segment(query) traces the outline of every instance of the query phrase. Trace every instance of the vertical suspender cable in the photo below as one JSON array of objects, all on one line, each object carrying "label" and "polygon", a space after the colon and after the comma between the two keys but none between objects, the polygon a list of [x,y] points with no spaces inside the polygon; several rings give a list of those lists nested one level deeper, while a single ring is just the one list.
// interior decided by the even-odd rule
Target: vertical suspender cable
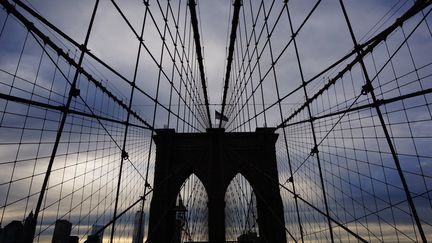
[{"label": "vertical suspender cable", "polygon": [[201,49],[200,36],[198,26],[198,22],[197,18],[196,7],[195,9],[196,4],[194,0],[189,0],[189,3],[188,1],[191,17],[191,21],[193,29],[196,51],[197,56],[201,82],[203,91],[205,104],[207,113],[208,124],[210,128],[212,128],[210,111],[209,106],[209,101],[207,91],[205,75],[203,62],[202,47]]},{"label": "vertical suspender cable", "polygon": [[[234,4],[234,8],[232,22],[231,27],[230,40],[229,44],[227,61],[226,72],[224,82],[223,98],[222,100],[221,117],[223,118],[225,110],[227,93],[232,64],[234,51],[234,46],[236,38],[238,22],[239,22],[239,16],[241,5],[242,5],[241,0],[235,0]],[[220,119],[219,128],[221,128],[223,119]]]}]

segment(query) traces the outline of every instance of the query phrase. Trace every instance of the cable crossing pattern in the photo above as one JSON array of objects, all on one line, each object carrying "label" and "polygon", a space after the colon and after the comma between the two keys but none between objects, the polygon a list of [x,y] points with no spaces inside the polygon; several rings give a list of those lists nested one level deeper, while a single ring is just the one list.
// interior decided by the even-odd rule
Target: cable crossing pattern
[{"label": "cable crossing pattern", "polygon": [[[152,139],[160,128],[173,128],[178,133],[205,133],[208,128],[223,128],[227,132],[253,132],[260,127],[274,127],[279,136],[276,147],[279,178],[273,178],[257,168],[257,173],[278,183],[283,202],[285,235],[289,242],[431,242],[432,236],[432,41],[430,0],[361,1],[229,0],[214,3],[193,0],[93,1],[54,1],[0,0],[0,242],[7,242],[8,234],[18,238],[19,242],[147,242],[153,234],[148,230],[150,205],[153,190],[161,186],[154,184],[156,145]],[[193,173],[182,185],[172,208],[166,208],[166,213],[176,212],[176,235],[172,235],[172,242],[208,242],[208,195],[200,179]],[[225,196],[225,237],[227,242],[240,242],[246,237],[259,238],[261,242],[269,242],[260,233],[256,206],[261,197],[242,174],[237,174],[228,186]],[[226,35],[225,46],[212,37]],[[225,60],[219,63],[218,55],[225,47]],[[233,152],[230,157],[243,160]],[[221,23],[228,29],[218,29]]]}]

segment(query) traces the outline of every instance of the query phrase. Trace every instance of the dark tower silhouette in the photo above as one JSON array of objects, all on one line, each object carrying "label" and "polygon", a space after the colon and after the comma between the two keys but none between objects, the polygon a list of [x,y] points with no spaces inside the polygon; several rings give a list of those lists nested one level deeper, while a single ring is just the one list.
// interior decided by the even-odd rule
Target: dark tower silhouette
[{"label": "dark tower silhouette", "polygon": [[67,242],[69,239],[72,227],[72,225],[69,221],[65,220],[57,220],[55,224],[54,232],[53,234],[52,243],[56,243]]},{"label": "dark tower silhouette", "polygon": [[238,173],[242,174],[250,183],[257,197],[258,222],[260,235],[269,242],[286,242],[284,224],[283,207],[278,184],[278,175],[275,151],[275,143],[278,137],[273,128],[260,128],[252,133],[225,133],[223,129],[208,129],[206,133],[176,133],[171,129],[158,130],[157,134],[154,138],[157,147],[154,183],[155,187],[150,209],[149,238],[149,243],[164,242],[170,242],[175,233],[176,214],[174,209],[180,187],[187,177],[194,173],[202,182],[207,191],[208,197],[208,216],[209,242],[225,242],[225,192],[233,177]]}]

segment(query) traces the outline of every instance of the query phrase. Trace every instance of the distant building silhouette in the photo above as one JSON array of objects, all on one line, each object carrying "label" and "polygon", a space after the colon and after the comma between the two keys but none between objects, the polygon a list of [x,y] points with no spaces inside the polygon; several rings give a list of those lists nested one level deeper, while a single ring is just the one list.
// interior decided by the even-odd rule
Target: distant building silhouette
[{"label": "distant building silhouette", "polygon": [[69,241],[67,242],[72,243],[79,243],[79,237],[77,236],[70,236],[69,239]]},{"label": "distant building silhouette", "polygon": [[97,235],[89,235],[87,239],[84,243],[97,243],[101,242],[101,240],[99,236]]},{"label": "distant building silhouette", "polygon": [[92,228],[90,236],[89,234],[86,241],[84,242],[87,243],[102,243],[103,241],[103,233],[104,235],[103,225],[92,225]]},{"label": "distant building silhouette", "polygon": [[34,221],[33,212],[30,212],[28,216],[24,221],[25,222],[17,221],[15,220],[10,223],[3,229],[2,230],[0,226],[0,243],[22,243],[31,242],[33,241],[34,229]]},{"label": "distant building silhouette", "polygon": [[27,242],[33,242],[34,234],[35,233],[36,221],[35,222],[33,211],[31,211],[27,217],[24,222],[23,229],[23,233],[21,237],[22,242],[26,243]]},{"label": "distant building silhouette", "polygon": [[103,238],[104,230],[101,229],[103,229],[103,225],[93,225],[92,228],[91,235],[94,236],[98,236],[99,240],[98,243],[102,243],[103,242]]},{"label": "distant building silhouette", "polygon": [[68,242],[69,240],[72,227],[72,225],[69,221],[65,220],[56,220],[54,231],[52,239],[52,243],[59,243]]},{"label": "distant building silhouette", "polygon": [[132,243],[142,243],[144,238],[144,228],[145,216],[143,211],[137,211],[135,214],[134,222],[134,226]]},{"label": "distant building silhouette", "polygon": [[22,242],[21,239],[23,231],[23,226],[21,221],[17,221],[15,220],[13,221],[7,225],[5,227],[1,232],[0,237],[0,243],[18,243]]}]

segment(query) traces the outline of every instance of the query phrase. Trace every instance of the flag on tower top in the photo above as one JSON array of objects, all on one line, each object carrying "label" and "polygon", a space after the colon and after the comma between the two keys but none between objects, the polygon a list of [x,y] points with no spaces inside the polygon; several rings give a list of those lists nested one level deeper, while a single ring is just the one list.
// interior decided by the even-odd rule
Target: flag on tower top
[{"label": "flag on tower top", "polygon": [[228,117],[227,117],[224,115],[223,115],[216,110],[215,111],[215,119],[222,120],[222,121],[226,121],[226,122],[228,121]]}]

